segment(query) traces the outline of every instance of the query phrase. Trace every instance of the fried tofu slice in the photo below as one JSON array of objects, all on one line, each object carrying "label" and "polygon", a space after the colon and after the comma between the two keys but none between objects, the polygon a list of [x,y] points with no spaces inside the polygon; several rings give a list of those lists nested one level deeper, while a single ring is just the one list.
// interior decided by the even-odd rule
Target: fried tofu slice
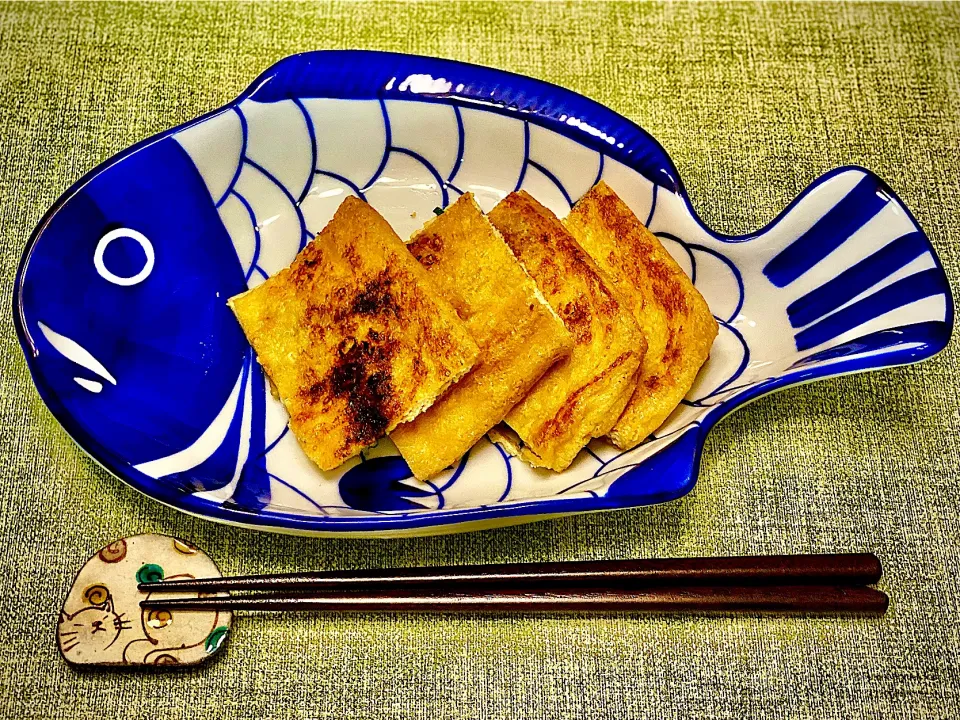
[{"label": "fried tofu slice", "polygon": [[307,455],[323,470],[331,470],[432,405],[445,390],[470,370],[480,351],[453,307],[439,295],[425,272],[385,220],[368,204],[349,196],[328,224],[300,253],[291,265],[255,288],[228,301],[290,417],[289,425]]},{"label": "fried tofu slice", "polygon": [[442,297],[451,302],[480,348],[480,357],[471,370],[431,407],[410,422],[399,425],[390,435],[417,479],[428,479],[457,461],[522,399],[538,380],[556,361],[573,350],[573,338],[469,193],[465,194],[413,236],[407,247],[426,270]]},{"label": "fried tofu slice", "polygon": [[565,226],[601,269],[608,281],[629,308],[645,335],[647,347],[638,384],[623,413],[609,433],[610,438],[620,449],[629,449],[640,443],[662,424],[689,391],[701,366],[705,363],[719,328],[705,300],[669,253],[610,187],[601,181],[578,202],[564,222]]},{"label": "fried tofu slice", "polygon": [[603,279],[598,268],[556,217],[524,191],[509,194],[487,215],[574,337],[575,346],[569,356],[552,367],[532,390],[504,419],[508,429],[498,426],[490,435],[510,452],[533,465],[561,471],[568,467],[587,442],[610,431],[635,389],[638,371],[645,352],[645,342],[635,320]]}]

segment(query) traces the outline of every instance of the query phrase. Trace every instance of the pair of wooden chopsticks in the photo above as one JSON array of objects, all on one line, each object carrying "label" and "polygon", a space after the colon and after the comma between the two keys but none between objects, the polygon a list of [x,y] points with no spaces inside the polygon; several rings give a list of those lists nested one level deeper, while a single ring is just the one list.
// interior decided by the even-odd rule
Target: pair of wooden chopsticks
[{"label": "pair of wooden chopsticks", "polygon": [[[883,570],[875,554],[848,554],[696,558],[513,564],[386,570],[339,571],[165,581],[139,584],[139,590],[149,595],[140,605],[150,608],[208,610],[453,613],[638,613],[882,615],[890,604],[887,595],[866,586],[879,580]],[[199,597],[162,597],[167,593],[199,593]]]}]

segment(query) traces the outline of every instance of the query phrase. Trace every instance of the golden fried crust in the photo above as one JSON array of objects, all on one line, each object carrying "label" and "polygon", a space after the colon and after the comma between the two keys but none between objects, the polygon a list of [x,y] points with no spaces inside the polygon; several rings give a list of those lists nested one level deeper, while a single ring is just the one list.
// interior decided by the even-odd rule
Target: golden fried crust
[{"label": "golden fried crust", "polygon": [[253,289],[228,301],[290,416],[290,426],[307,455],[323,470],[330,470],[431,405],[444,390],[470,370],[480,351],[454,309],[437,293],[420,264],[415,261],[386,221],[367,204],[353,197],[345,199],[328,225],[297,257],[292,265]]},{"label": "golden fried crust", "polygon": [[511,442],[509,433],[496,430],[490,436],[531,464],[560,471],[569,466],[586,442],[609,431],[636,386],[637,374],[646,346],[635,321],[602,278],[599,270],[554,215],[523,191],[510,194],[489,213],[489,218],[526,269],[573,336],[576,345],[569,356],[552,367],[522,401],[504,419],[520,442]]},{"label": "golden fried crust", "polygon": [[610,437],[622,450],[634,447],[661,425],[690,389],[700,368],[706,360],[718,331],[718,326],[703,298],[658,239],[644,227],[625,203],[605,183],[600,182],[579,201],[563,223],[598,265],[611,285],[631,310],[647,339],[647,350],[636,391],[610,433]]},{"label": "golden fried crust", "polygon": [[557,360],[572,351],[573,341],[566,329],[468,192],[413,236],[407,247],[429,274],[440,294],[452,304],[481,349],[480,358],[472,369],[435,404],[412,421],[398,426],[390,435],[417,478],[427,479],[455,462],[507,413]]}]

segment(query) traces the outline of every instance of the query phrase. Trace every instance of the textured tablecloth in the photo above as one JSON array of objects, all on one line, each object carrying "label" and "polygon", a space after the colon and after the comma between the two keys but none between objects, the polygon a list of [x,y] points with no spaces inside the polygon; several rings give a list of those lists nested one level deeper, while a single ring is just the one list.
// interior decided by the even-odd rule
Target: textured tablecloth
[{"label": "textured tablecloth", "polygon": [[[97,467],[73,444],[42,405],[30,382],[6,309],[0,330],[0,717],[70,718],[636,718],[955,718],[960,716],[960,577],[958,352],[955,344],[924,365],[838,379],[783,392],[742,410],[710,434],[697,489],[681,501],[648,509],[580,517],[470,535],[395,541],[309,540],[238,530],[187,517],[147,499]],[[635,120],[659,138],[676,162],[700,214],[716,229],[743,233],[767,222],[819,174],[844,163],[864,164],[889,181],[927,230],[953,280],[960,260],[956,226],[960,212],[960,7],[908,5],[397,4],[5,5],[0,12],[0,295],[9,299],[20,250],[43,211],[82,173],[130,144],[228,101],[269,64],[289,53],[318,48],[379,48],[463,59],[542,78],[586,94]],[[884,560],[892,608],[883,620],[562,618],[294,617],[242,618],[223,657],[194,672],[152,675],[76,673],[60,659],[53,640],[56,613],[74,572],[88,555],[117,536],[147,531],[177,534],[207,549],[227,573],[450,563],[726,554],[876,550]]]}]

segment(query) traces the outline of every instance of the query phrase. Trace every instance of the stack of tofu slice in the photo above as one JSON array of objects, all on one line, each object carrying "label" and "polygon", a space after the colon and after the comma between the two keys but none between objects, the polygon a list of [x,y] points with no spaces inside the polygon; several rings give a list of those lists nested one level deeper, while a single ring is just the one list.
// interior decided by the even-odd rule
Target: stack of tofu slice
[{"label": "stack of tofu slice", "polygon": [[656,429],[681,401],[706,360],[718,328],[704,300],[666,250],[610,188],[601,182],[586,194],[563,222],[524,191],[511,193],[485,216],[468,192],[404,243],[374,209],[353,197],[344,201],[331,221],[285,270],[229,301],[274,390],[290,414],[290,426],[307,455],[324,470],[332,469],[389,433],[416,478],[427,480],[453,464],[485,435],[530,465],[563,471],[591,439],[607,435],[619,448],[632,449]]}]

